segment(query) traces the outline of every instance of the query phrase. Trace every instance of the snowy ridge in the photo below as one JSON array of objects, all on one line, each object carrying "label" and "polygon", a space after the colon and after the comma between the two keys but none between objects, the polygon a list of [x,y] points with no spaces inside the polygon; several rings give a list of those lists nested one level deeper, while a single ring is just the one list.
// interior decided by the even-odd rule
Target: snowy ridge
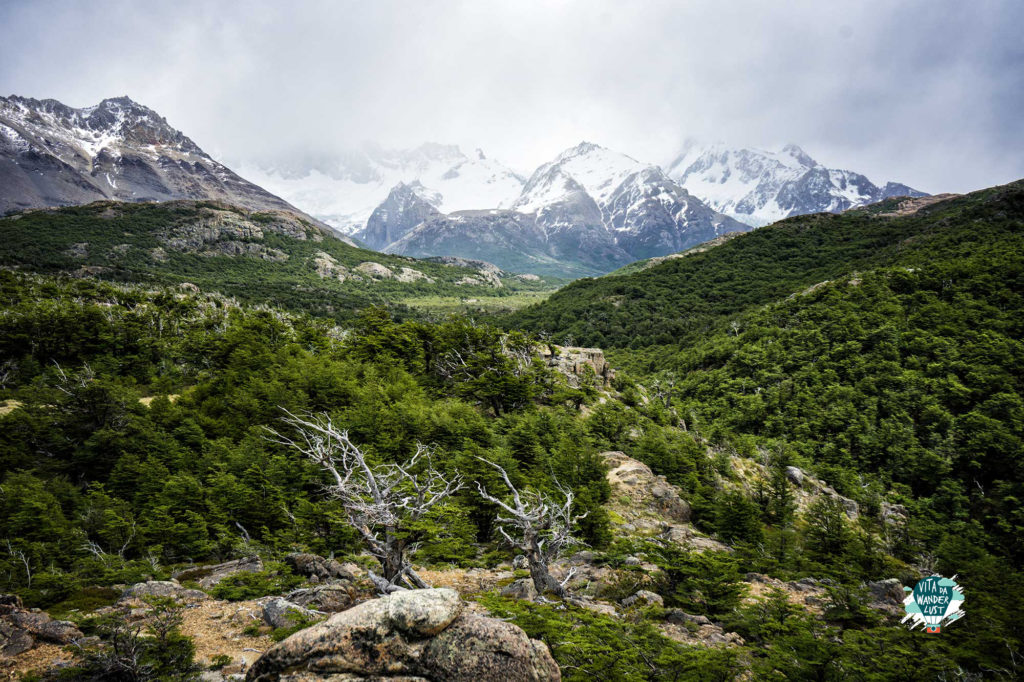
[{"label": "snowy ridge", "polygon": [[760,226],[795,215],[819,212],[838,212],[880,200],[899,192],[918,197],[924,194],[904,185],[892,183],[880,188],[862,175],[851,171],[825,168],[796,145],[790,144],[777,151],[743,148],[732,148],[722,144],[702,145],[690,140],[667,168],[668,174],[692,194],[716,210],[752,226]]},{"label": "snowy ridge", "polygon": [[[509,210],[465,211],[448,215],[428,213],[404,185],[396,186],[386,202],[380,205],[360,236],[372,246],[391,252],[418,256],[449,255],[484,258],[510,271],[522,266],[545,268],[545,273],[566,276],[603,273],[634,260],[671,253],[745,226],[707,207],[668,177],[662,169],[592,143],[583,142],[536,169]],[[380,234],[402,235],[390,244],[381,243]]]},{"label": "snowy ridge", "polygon": [[242,172],[259,184],[282,196],[346,234],[353,234],[363,229],[374,209],[384,201],[394,186],[419,182],[425,192],[438,198],[435,207],[444,212],[507,207],[520,195],[524,180],[504,165],[487,157],[479,150],[468,156],[458,146],[428,143],[411,150],[390,150],[368,145],[357,151],[292,171],[256,165],[244,166]]},{"label": "snowy ridge", "polygon": [[300,214],[295,207],[242,178],[212,158],[156,112],[125,97],[106,99],[94,106],[75,109],[52,99],[40,100],[13,96],[0,99],[0,213],[28,208],[82,204],[97,200],[158,201],[173,199],[220,200],[253,210],[279,210]]}]

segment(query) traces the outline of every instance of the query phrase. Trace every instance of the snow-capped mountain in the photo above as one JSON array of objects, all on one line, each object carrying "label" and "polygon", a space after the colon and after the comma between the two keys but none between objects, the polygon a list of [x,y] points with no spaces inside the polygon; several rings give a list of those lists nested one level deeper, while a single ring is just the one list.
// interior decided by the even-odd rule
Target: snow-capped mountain
[{"label": "snow-capped mountain", "polygon": [[672,253],[732,231],[750,228],[712,210],[679,186],[660,169],[587,141],[566,151],[534,172],[509,210],[463,211],[415,222],[422,205],[411,200],[409,188],[397,187],[380,213],[396,219],[399,206],[418,205],[419,209],[402,213],[401,238],[383,247],[388,252],[418,256],[451,255],[488,260],[505,269],[527,268],[539,273],[566,276],[603,273],[635,260]]},{"label": "snow-capped mountain", "polygon": [[346,234],[354,234],[364,229],[370,216],[396,185],[418,183],[422,188],[421,195],[435,197],[433,204],[441,212],[507,207],[520,195],[524,179],[500,163],[487,157],[479,149],[467,156],[458,146],[428,143],[411,150],[393,150],[367,145],[358,150],[329,158],[269,167],[255,164],[241,166],[247,175]]},{"label": "snow-capped mountain", "polygon": [[181,199],[217,199],[252,210],[282,210],[301,215],[297,208],[242,178],[206,154],[195,143],[152,110],[125,97],[105,99],[96,106],[74,109],[52,99],[38,100],[14,96],[0,99],[0,214],[19,209],[80,204],[107,199],[134,201]]},{"label": "snow-capped mountain", "polygon": [[714,209],[749,225],[760,226],[795,215],[820,212],[838,212],[895,196],[922,196],[926,195],[903,184],[890,182],[880,188],[862,174],[844,170],[830,169],[817,162],[796,145],[790,144],[777,151],[728,147],[723,144],[703,145],[691,140],[667,167],[669,175],[693,195],[698,197]]},{"label": "snow-capped mountain", "polygon": [[428,192],[417,180],[409,184],[400,183],[391,190],[384,202],[375,208],[367,221],[365,229],[357,233],[358,237],[372,249],[382,249],[401,238],[412,229],[424,221],[442,214],[436,207],[440,202],[436,194]]},{"label": "snow-capped mountain", "polygon": [[[555,160],[540,167],[528,181],[521,196],[513,206],[516,210],[535,214],[539,223],[568,249],[577,249],[593,243],[599,237],[612,244],[628,258],[635,260],[680,250],[727,232],[745,228],[733,220],[710,209],[673,181],[659,168],[589,142],[583,142],[559,155]],[[583,236],[585,243],[579,243],[576,236]]]}]

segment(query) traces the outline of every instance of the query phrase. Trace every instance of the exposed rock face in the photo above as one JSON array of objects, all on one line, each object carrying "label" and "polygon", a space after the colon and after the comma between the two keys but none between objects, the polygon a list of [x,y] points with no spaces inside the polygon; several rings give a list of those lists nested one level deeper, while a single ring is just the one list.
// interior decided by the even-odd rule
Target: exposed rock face
[{"label": "exposed rock face", "polygon": [[313,267],[321,278],[332,278],[343,282],[349,279],[359,281],[363,278],[353,274],[344,266],[339,264],[335,258],[326,252],[320,251],[315,254],[312,260]]},{"label": "exposed rock face", "polygon": [[339,580],[309,588],[301,588],[290,593],[285,597],[290,601],[299,605],[324,612],[333,613],[343,611],[351,607],[359,595],[352,583],[346,580]]},{"label": "exposed rock face", "polygon": [[141,599],[148,596],[165,597],[171,597],[183,601],[200,601],[210,598],[207,594],[199,590],[185,588],[176,581],[149,581],[135,584],[127,588],[122,596],[122,599]]},{"label": "exposed rock face", "polygon": [[903,615],[903,602],[905,595],[902,584],[896,577],[884,580],[866,583],[866,587],[871,597],[871,607],[888,613],[892,615]]},{"label": "exposed rock face", "polygon": [[395,276],[392,270],[382,264],[370,261],[367,261],[360,264],[353,269],[366,276],[376,280],[394,279]]},{"label": "exposed rock face", "polygon": [[425,220],[442,214],[429,200],[433,199],[418,181],[409,184],[400,183],[393,188],[386,199],[372,213],[366,223],[366,228],[356,235],[371,248],[379,250],[399,239]]},{"label": "exposed rock face", "polygon": [[681,497],[677,488],[666,481],[664,477],[655,475],[647,465],[629,457],[619,450],[600,453],[609,469],[606,475],[612,489],[611,499],[604,506],[612,512],[613,528],[619,534],[656,536],[663,540],[683,546],[693,551],[707,551],[730,552],[731,547],[697,532],[689,522],[691,511],[690,505]]},{"label": "exposed rock face", "polygon": [[332,579],[337,578],[351,580],[355,577],[338,562],[332,559],[325,558],[315,554],[303,553],[294,553],[286,556],[284,560],[297,574],[307,577],[316,577],[320,579]]},{"label": "exposed rock face", "polygon": [[[399,282],[408,283],[419,281],[423,281],[427,283],[433,283],[435,280],[418,270],[408,267],[403,266],[395,276],[395,277]],[[501,286],[500,279],[497,286]]]},{"label": "exposed rock face", "polygon": [[522,578],[514,581],[501,590],[500,595],[503,597],[528,601],[533,601],[537,598],[538,593],[532,579],[528,578]]},{"label": "exposed rock face", "polygon": [[605,388],[610,387],[615,372],[605,358],[602,350],[598,348],[567,347],[554,345],[546,345],[539,348],[539,354],[546,364],[569,377],[571,384],[579,386],[579,378],[585,375],[589,368]]},{"label": "exposed rock face", "polygon": [[40,641],[64,645],[72,643],[84,637],[83,633],[71,622],[53,620],[47,613],[25,610],[18,595],[1,595],[0,600],[0,656],[15,656],[31,649]]},{"label": "exposed rock face", "polygon": [[324,622],[297,633],[268,650],[249,671],[246,679],[255,682],[322,680],[408,680],[466,682],[488,680],[545,682],[560,679],[560,673],[546,646],[531,640],[518,627],[502,621],[463,612],[461,600],[453,589],[404,591],[369,601],[333,616]]},{"label": "exposed rock face", "polygon": [[621,604],[626,607],[637,606],[649,606],[653,605],[660,606],[664,606],[664,601],[662,597],[656,593],[646,590],[641,590],[622,600]]},{"label": "exposed rock face", "polygon": [[288,601],[280,597],[275,597],[264,603],[262,609],[262,615],[265,622],[272,627],[278,628],[294,626],[298,621],[315,619],[321,614]]},{"label": "exposed rock face", "polygon": [[811,476],[797,467],[789,466],[786,471],[787,478],[798,487],[797,498],[798,507],[802,510],[815,498],[822,495],[838,499],[843,506],[845,514],[852,520],[856,520],[859,515],[859,506],[857,502],[841,495],[833,488],[821,480]]},{"label": "exposed rock face", "polygon": [[201,566],[180,572],[175,576],[177,580],[196,581],[204,589],[210,589],[229,576],[242,572],[257,572],[263,570],[263,563],[257,555],[210,566]]},{"label": "exposed rock face", "polygon": [[211,255],[246,256],[281,262],[288,259],[288,255],[278,249],[259,243],[269,233],[274,233],[298,240],[306,240],[310,234],[319,235],[317,229],[308,224],[304,224],[295,216],[281,211],[247,214],[227,205],[217,204],[192,205],[187,202],[174,202],[182,208],[194,208],[194,215],[177,221],[163,239],[165,246],[170,250]]},{"label": "exposed rock face", "polygon": [[629,499],[629,505],[620,504],[615,509],[618,514],[640,526],[644,520],[655,523],[651,527],[668,522],[685,523],[689,521],[691,513],[690,505],[681,498],[676,488],[665,481],[664,477],[655,475],[647,465],[629,457],[622,452],[612,451],[601,454],[609,468],[607,479],[613,490],[612,498],[620,500],[624,497]]}]

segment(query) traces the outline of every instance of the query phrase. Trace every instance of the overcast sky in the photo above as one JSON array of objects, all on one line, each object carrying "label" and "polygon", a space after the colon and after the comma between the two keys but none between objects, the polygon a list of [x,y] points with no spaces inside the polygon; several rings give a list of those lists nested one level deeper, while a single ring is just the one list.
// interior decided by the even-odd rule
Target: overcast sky
[{"label": "overcast sky", "polygon": [[688,136],[771,149],[792,140],[824,164],[861,171],[877,182],[894,178],[930,192],[969,190],[1024,177],[1024,2],[1018,0],[801,1],[772,2],[583,0],[434,2],[427,0],[342,2],[177,0],[170,2],[0,0],[0,93],[54,98],[80,108],[123,93],[153,108],[219,159],[246,161],[340,149],[368,140],[399,147],[432,140],[476,148],[525,172],[585,138],[653,163],[667,160]]}]

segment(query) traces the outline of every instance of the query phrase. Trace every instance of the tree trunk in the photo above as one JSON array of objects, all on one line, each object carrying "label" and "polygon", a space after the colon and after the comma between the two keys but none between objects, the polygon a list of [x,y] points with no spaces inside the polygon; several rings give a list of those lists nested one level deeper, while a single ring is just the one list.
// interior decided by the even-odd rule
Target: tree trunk
[{"label": "tree trunk", "polygon": [[530,573],[535,587],[540,595],[552,593],[562,598],[567,597],[567,591],[549,572],[546,558],[538,545],[536,537],[528,539],[529,548],[526,554]]}]

